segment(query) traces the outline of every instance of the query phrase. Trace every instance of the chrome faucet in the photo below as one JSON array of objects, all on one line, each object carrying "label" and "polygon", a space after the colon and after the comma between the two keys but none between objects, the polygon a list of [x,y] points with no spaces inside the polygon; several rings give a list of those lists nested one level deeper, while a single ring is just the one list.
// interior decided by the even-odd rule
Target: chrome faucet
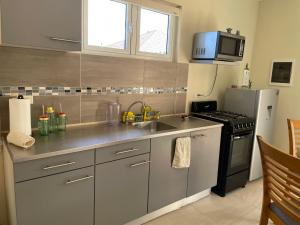
[{"label": "chrome faucet", "polygon": [[124,117],[123,122],[126,122],[124,123],[128,124],[128,112],[130,112],[132,107],[136,105],[136,104],[140,104],[142,105],[141,108],[141,114],[143,114],[144,108],[146,104],[142,101],[136,101],[134,102],[130,105],[129,106],[126,112],[124,112],[123,119]]},{"label": "chrome faucet", "polygon": [[145,104],[143,101],[136,101],[134,102],[128,107],[127,112],[130,112],[131,108],[135,105],[140,103],[142,105],[141,109],[141,113],[143,113],[143,111]]}]

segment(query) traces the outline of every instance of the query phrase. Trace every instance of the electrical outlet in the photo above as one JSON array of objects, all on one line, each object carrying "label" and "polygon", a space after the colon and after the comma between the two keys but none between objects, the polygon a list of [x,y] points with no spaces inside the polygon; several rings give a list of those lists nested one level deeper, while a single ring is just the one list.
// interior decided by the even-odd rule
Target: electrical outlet
[{"label": "electrical outlet", "polygon": [[196,95],[195,93],[193,97],[196,98],[200,98],[202,95],[198,93],[196,93]]}]

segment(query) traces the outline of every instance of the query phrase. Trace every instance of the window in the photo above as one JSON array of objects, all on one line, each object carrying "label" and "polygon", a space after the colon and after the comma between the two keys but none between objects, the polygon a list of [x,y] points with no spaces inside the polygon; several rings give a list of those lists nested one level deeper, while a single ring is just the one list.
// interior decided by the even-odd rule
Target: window
[{"label": "window", "polygon": [[[99,52],[100,54],[107,53],[120,53],[135,56],[163,58],[169,60],[173,60],[173,55],[175,43],[175,27],[176,15],[164,8],[160,10],[157,6],[153,8],[146,4],[147,6],[135,4],[133,0],[85,0],[84,15],[84,49],[87,51]],[[139,2],[147,1],[148,2],[153,0],[143,0]]]},{"label": "window", "polygon": [[142,8],[140,11],[140,16],[139,39],[139,51],[148,53],[157,54],[167,55],[168,53],[169,38],[170,16],[166,14],[160,13]]},{"label": "window", "polygon": [[125,50],[128,45],[128,34],[127,29],[128,7],[126,4],[109,0],[88,0],[88,12],[87,16],[88,21],[87,26],[87,42],[88,46],[92,46],[104,48],[120,49]]}]

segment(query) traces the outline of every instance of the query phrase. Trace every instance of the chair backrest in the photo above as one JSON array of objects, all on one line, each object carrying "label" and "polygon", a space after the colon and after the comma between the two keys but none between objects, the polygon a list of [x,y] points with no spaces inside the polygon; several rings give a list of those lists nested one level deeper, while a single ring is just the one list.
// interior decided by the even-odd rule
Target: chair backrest
[{"label": "chair backrest", "polygon": [[272,146],[264,141],[262,137],[259,136],[257,137],[261,153],[262,162],[264,179],[264,201],[266,197],[270,203],[274,202],[279,208],[296,221],[300,222],[300,159],[296,158],[281,151]]},{"label": "chair backrest", "polygon": [[300,149],[300,120],[297,120],[287,119],[289,135],[289,148],[290,154],[296,157],[299,157]]}]

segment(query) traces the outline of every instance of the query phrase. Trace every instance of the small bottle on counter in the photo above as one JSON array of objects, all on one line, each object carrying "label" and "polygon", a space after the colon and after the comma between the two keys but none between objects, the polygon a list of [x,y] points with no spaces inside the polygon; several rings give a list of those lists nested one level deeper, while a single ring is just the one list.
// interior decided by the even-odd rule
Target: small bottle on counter
[{"label": "small bottle on counter", "polygon": [[59,131],[64,131],[66,130],[67,120],[66,114],[64,112],[60,112],[59,114],[58,112],[57,121],[57,127]]},{"label": "small bottle on counter", "polygon": [[39,132],[41,136],[48,136],[49,134],[49,119],[47,115],[43,115],[39,117],[38,126]]},{"label": "small bottle on counter", "polygon": [[57,130],[56,117],[53,107],[47,107],[47,110],[46,110],[49,120],[49,132],[52,133],[56,131]]}]

